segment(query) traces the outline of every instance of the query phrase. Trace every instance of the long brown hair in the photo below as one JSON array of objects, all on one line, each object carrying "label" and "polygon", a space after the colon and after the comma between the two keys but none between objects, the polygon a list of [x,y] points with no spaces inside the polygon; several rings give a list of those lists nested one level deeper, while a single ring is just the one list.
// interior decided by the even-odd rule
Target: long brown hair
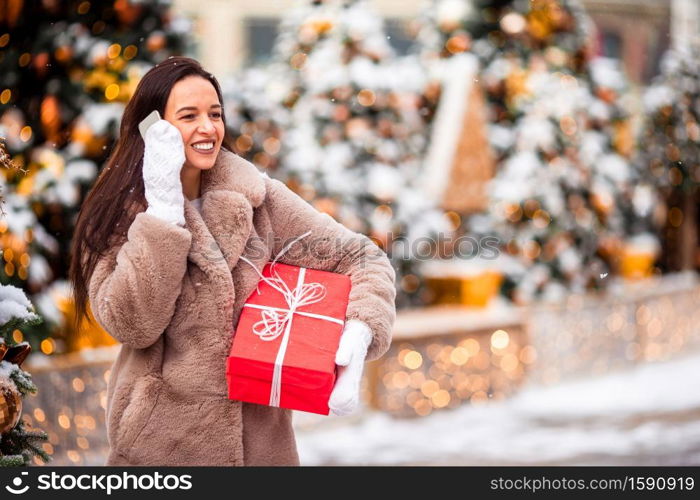
[{"label": "long brown hair", "polygon": [[[179,56],[168,58],[148,71],[139,82],[134,94],[126,106],[121,121],[119,137],[113,151],[81,206],[72,242],[69,273],[75,306],[74,327],[77,331],[83,317],[87,317],[88,285],[99,258],[119,239],[123,240],[136,214],[146,208],[142,170],[144,144],[137,125],[155,109],[163,116],[172,87],[179,81],[193,75],[203,77],[214,86],[222,108],[222,121],[226,124],[223,108],[224,104],[220,85],[215,77],[209,73],[194,59]],[[226,131],[221,147],[233,152],[230,135]]]}]

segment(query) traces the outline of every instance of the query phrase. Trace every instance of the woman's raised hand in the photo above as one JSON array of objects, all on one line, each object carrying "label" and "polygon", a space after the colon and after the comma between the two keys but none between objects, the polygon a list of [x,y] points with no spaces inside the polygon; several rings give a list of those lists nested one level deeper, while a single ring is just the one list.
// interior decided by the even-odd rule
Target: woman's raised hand
[{"label": "woman's raised hand", "polygon": [[167,121],[161,119],[149,127],[145,135],[145,143],[143,165],[143,175],[145,194],[148,205],[146,212],[167,221],[181,226],[185,225],[184,212],[184,196],[180,176],[180,172],[185,160],[184,144],[179,130]]}]

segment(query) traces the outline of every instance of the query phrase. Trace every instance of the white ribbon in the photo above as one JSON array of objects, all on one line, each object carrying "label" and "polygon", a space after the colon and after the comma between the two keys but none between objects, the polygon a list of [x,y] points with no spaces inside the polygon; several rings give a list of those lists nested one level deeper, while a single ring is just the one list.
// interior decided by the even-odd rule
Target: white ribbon
[{"label": "white ribbon", "polygon": [[[299,311],[299,307],[319,302],[325,298],[326,292],[325,286],[320,283],[304,283],[306,268],[300,267],[297,283],[294,289],[290,289],[274,268],[276,261],[296,242],[312,232],[308,231],[295,239],[282,250],[271,263],[270,270],[274,277],[265,277],[250,260],[243,256],[239,257],[253,267],[263,281],[282,294],[288,307],[287,309],[255,304],[244,304],[244,307],[262,309],[261,320],[253,324],[253,333],[264,341],[273,341],[282,333],[283,337],[275,361],[269,405],[279,407],[281,391],[282,367],[292,327],[292,320],[294,314],[326,320],[343,325],[345,321],[329,316]],[[257,292],[260,293],[258,284]]]}]

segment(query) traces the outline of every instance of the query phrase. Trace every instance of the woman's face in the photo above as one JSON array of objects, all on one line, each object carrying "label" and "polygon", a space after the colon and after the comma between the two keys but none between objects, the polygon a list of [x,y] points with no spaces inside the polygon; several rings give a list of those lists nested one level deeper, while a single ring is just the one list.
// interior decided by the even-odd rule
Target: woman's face
[{"label": "woman's face", "polygon": [[172,88],[166,105],[164,119],[171,123],[180,131],[184,143],[186,160],[183,168],[210,169],[214,164],[224,137],[224,125],[222,117],[222,108],[214,86],[207,80],[199,76],[189,76],[177,82]]}]

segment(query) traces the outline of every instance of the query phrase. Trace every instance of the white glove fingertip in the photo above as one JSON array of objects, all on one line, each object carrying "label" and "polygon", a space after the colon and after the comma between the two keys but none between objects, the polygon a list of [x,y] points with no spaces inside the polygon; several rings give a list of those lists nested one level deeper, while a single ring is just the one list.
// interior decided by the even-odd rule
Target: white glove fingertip
[{"label": "white glove fingertip", "polygon": [[329,403],[329,408],[331,413],[336,416],[346,416],[351,414],[355,411],[357,406],[356,402],[351,399],[344,401]]},{"label": "white glove fingertip", "polygon": [[172,126],[168,129],[167,134],[167,138],[173,142],[178,144],[182,143],[182,138],[181,134],[179,130],[173,126]]},{"label": "white glove fingertip", "polygon": [[330,409],[330,413],[328,413],[332,416],[339,417],[345,416],[345,414],[341,411],[340,410],[336,411],[335,409]]},{"label": "white glove fingertip", "polygon": [[182,137],[179,130],[167,120],[161,119],[148,128],[146,132],[146,138],[147,142],[159,142],[159,140],[171,144],[182,144]]},{"label": "white glove fingertip", "polygon": [[169,123],[165,120],[161,119],[151,125],[146,131],[146,139],[152,139],[154,136],[163,134],[168,128]]},{"label": "white glove fingertip", "polygon": [[336,351],[335,363],[340,366],[346,366],[350,363],[352,356],[352,350],[348,344],[343,342],[341,338],[341,342],[337,352]]}]

